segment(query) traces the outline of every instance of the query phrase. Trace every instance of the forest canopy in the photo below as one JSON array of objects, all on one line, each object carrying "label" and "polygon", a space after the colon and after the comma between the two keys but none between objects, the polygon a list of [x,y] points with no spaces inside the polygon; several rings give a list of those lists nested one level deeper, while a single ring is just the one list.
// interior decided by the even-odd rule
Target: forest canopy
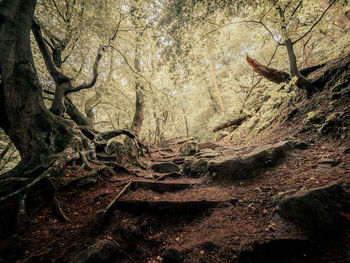
[{"label": "forest canopy", "polygon": [[[300,91],[296,86],[288,87],[282,83],[279,88],[263,76],[261,72],[247,63],[246,54],[257,63],[286,73],[287,83],[295,76],[300,79],[300,70],[319,64],[330,58],[349,52],[349,32],[350,24],[348,0],[303,1],[297,0],[273,1],[269,0],[251,1],[198,1],[194,0],[148,1],[109,0],[103,1],[75,0],[51,0],[47,1],[29,1],[26,5],[20,1],[1,1],[2,34],[13,8],[19,8],[24,12],[31,12],[36,4],[32,18],[26,18],[32,25],[30,29],[30,50],[26,51],[28,58],[33,54],[33,65],[38,75],[38,100],[43,100],[45,108],[60,118],[71,119],[79,125],[88,125],[101,132],[123,129],[130,131],[146,142],[158,142],[177,137],[188,137],[195,136],[205,140],[220,136],[212,132],[217,126],[230,120],[253,115],[261,108],[261,103],[272,97],[290,97],[296,92],[311,93],[304,85]],[[1,165],[17,156],[12,145]],[[19,136],[7,131],[6,124],[2,123],[2,129],[14,141]],[[291,67],[288,46],[293,49],[295,60]],[[2,43],[2,58],[9,52],[8,44]],[[5,80],[4,64],[7,59],[2,59],[1,81]],[[2,132],[4,140],[2,149],[6,149],[8,137]],[[10,116],[1,116],[3,121]],[[60,152],[57,148],[53,153]]]}]

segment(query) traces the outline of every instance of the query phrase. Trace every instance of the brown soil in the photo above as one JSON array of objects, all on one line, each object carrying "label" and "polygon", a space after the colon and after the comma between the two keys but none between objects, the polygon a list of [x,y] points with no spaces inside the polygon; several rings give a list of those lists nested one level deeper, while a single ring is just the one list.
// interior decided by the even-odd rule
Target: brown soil
[{"label": "brown soil", "polygon": [[[304,133],[296,133],[301,127],[302,116],[296,116],[294,120],[286,123],[281,127],[277,121],[261,133],[255,140],[244,145],[232,144],[224,141],[214,142],[229,148],[221,153],[225,156],[244,154],[259,146],[279,141],[288,136],[296,136],[301,140],[308,143],[309,148],[305,150],[296,150],[279,166],[268,169],[256,179],[238,181],[229,186],[207,186],[204,178],[196,179],[191,178],[165,179],[165,183],[178,182],[195,184],[192,188],[169,192],[159,192],[144,188],[133,189],[121,197],[120,202],[134,202],[141,209],[130,209],[124,206],[114,212],[101,232],[95,231],[95,212],[105,208],[130,180],[153,181],[126,174],[105,175],[98,184],[86,188],[59,194],[59,200],[70,221],[65,224],[57,221],[51,214],[49,209],[45,208],[34,217],[27,231],[19,236],[25,250],[24,257],[16,262],[66,262],[76,254],[100,239],[111,238],[121,246],[121,262],[162,262],[164,250],[171,248],[181,251],[184,256],[183,262],[340,262],[350,262],[350,230],[346,229],[343,236],[336,240],[325,240],[320,244],[315,245],[309,241],[303,232],[292,224],[280,218],[277,213],[273,197],[280,193],[322,186],[338,181],[350,184],[350,154],[345,154],[344,150],[350,147],[349,141],[330,139],[322,137],[311,130]],[[161,161],[168,155],[177,155],[166,159],[170,161],[179,156],[178,145],[170,144],[151,148],[153,163]],[[339,165],[329,169],[317,167],[317,162],[324,157],[339,160]],[[132,169],[138,171],[138,175],[153,174],[150,170]],[[75,174],[68,168],[65,177],[70,178]],[[171,148],[174,152],[156,151],[165,148]],[[274,255],[280,253],[276,260],[268,255]],[[204,206],[203,200],[213,202]]]}]

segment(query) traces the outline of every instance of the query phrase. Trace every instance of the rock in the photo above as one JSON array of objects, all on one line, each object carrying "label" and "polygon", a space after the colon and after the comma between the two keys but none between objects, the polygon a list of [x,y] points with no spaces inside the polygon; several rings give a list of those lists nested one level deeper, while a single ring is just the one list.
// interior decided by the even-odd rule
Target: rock
[{"label": "rock", "polygon": [[211,241],[205,241],[207,242],[203,242],[200,246],[203,250],[208,251],[212,251],[216,250],[220,248],[220,246],[216,244]]},{"label": "rock", "polygon": [[199,150],[206,149],[211,149],[213,150],[219,147],[221,147],[221,146],[212,142],[202,142],[204,143],[200,143],[198,144],[198,148]]},{"label": "rock", "polygon": [[208,172],[208,163],[206,160],[202,159],[187,159],[187,160],[184,165],[183,169],[183,173],[188,176],[191,177],[200,177],[206,175]]},{"label": "rock", "polygon": [[71,260],[70,259],[69,263],[98,263],[119,262],[116,259],[118,255],[118,249],[115,243],[109,240],[101,240],[103,241],[99,241],[81,252],[77,255]]},{"label": "rock", "polygon": [[235,180],[242,179],[248,179],[253,178],[259,175],[262,170],[266,168],[275,166],[282,161],[285,157],[293,148],[292,144],[287,141],[283,141],[273,145],[268,145],[262,148],[258,148],[252,152],[241,157],[228,157],[222,160],[214,161],[209,162],[208,169],[214,183],[229,183]]},{"label": "rock", "polygon": [[178,263],[182,262],[184,258],[183,253],[181,253],[181,251],[171,248],[164,250],[163,259],[163,263]]},{"label": "rock", "polygon": [[180,171],[180,167],[177,165],[173,163],[169,162],[162,162],[164,163],[160,163],[152,165],[151,169],[156,172],[161,173],[165,173],[178,172]]},{"label": "rock", "polygon": [[193,141],[189,141],[181,145],[180,149],[179,149],[182,154],[186,156],[190,156],[196,154],[198,150],[198,146],[197,142]]},{"label": "rock", "polygon": [[350,120],[349,114],[347,115],[343,112],[334,112],[326,118],[325,122],[323,123],[319,129],[320,134],[328,135],[331,137],[339,137],[339,132],[342,133],[343,127],[345,130],[343,131],[346,136],[347,128],[350,124],[349,118]]},{"label": "rock", "polygon": [[326,186],[312,189],[305,191],[300,191],[292,195],[284,197],[280,202],[278,208],[278,212],[280,216],[292,222],[300,227],[312,238],[321,238],[338,235],[342,230],[342,226],[346,219],[339,213],[344,210],[347,202],[350,200],[349,194],[345,192],[339,184],[333,184]]},{"label": "rock", "polygon": [[304,150],[308,148],[308,144],[304,142],[300,141],[294,137],[288,137],[283,140],[290,142],[288,143],[291,143],[294,147],[294,148],[302,150]]},{"label": "rock", "polygon": [[311,111],[310,113],[309,111],[303,121],[304,126],[305,125],[312,124],[318,124],[322,122],[322,117],[320,115],[320,111]]},{"label": "rock", "polygon": [[183,164],[185,160],[185,158],[183,157],[179,157],[181,158],[177,158],[173,159],[173,163],[178,164]]},{"label": "rock", "polygon": [[338,165],[340,163],[337,161],[332,159],[324,158],[319,161],[318,162],[318,167],[325,168],[331,168]]},{"label": "rock", "polygon": [[300,141],[293,143],[293,146],[297,149],[304,150],[308,149],[308,144],[304,142],[298,142]]},{"label": "rock", "polygon": [[304,142],[302,142],[298,140],[294,137],[288,137],[283,140],[290,142],[296,149],[304,150],[308,148],[308,144]]},{"label": "rock", "polygon": [[215,158],[222,154],[220,153],[210,149],[203,149],[205,150],[201,150],[196,154],[194,155],[200,158]]}]

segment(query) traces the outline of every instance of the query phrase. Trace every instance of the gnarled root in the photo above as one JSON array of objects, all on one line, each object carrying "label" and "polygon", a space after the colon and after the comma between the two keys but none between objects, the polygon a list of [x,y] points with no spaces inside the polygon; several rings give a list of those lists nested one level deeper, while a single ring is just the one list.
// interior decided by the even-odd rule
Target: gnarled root
[{"label": "gnarled root", "polygon": [[[6,204],[17,204],[17,213],[13,213],[17,220],[12,220],[12,222],[16,222],[15,231],[17,232],[21,232],[25,230],[29,221],[32,216],[28,216],[28,205],[33,206],[40,206],[39,202],[48,202],[52,204],[53,211],[53,215],[59,220],[63,222],[69,221],[67,217],[66,217],[61,209],[56,197],[56,188],[50,177],[46,175],[42,175],[35,179],[30,183],[23,187],[1,198],[0,199],[0,207],[6,208]],[[34,213],[38,212],[36,208]]]}]

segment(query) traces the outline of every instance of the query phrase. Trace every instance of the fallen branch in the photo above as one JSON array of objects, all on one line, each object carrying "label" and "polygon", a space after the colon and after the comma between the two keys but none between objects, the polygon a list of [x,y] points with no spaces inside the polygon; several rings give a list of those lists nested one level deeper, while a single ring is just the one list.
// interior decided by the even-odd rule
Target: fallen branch
[{"label": "fallen branch", "polygon": [[285,72],[272,68],[262,65],[262,64],[246,55],[246,60],[249,65],[253,68],[255,72],[269,80],[275,83],[279,84],[283,82],[288,83],[291,79],[289,74]]},{"label": "fallen branch", "polygon": [[232,126],[237,125],[237,127],[241,125],[247,118],[247,116],[243,116],[245,117],[242,117],[235,119],[231,121],[229,121],[214,128],[213,131],[214,133],[224,129],[228,128]]},{"label": "fallen branch", "polygon": [[111,214],[115,209],[116,203],[121,196],[128,191],[131,186],[133,182],[134,181],[130,181],[123,189],[112,201],[105,209],[101,210],[96,213],[96,226],[97,230],[101,230],[103,227],[106,220]]}]

